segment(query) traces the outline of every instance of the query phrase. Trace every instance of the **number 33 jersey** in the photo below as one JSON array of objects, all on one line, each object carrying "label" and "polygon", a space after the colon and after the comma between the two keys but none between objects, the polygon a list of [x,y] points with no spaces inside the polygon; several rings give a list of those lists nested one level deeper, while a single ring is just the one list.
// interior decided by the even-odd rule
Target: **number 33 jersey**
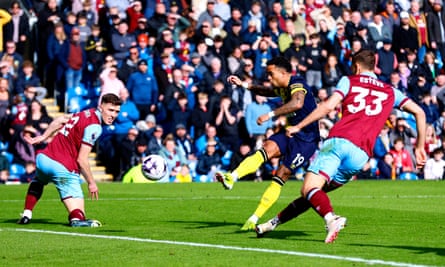
[{"label": "number 33 jersey", "polygon": [[334,93],[338,93],[343,96],[342,107],[342,119],[336,123],[329,133],[329,137],[337,137],[347,139],[362,149],[371,157],[375,141],[380,131],[391,112],[394,107],[401,108],[409,99],[398,90],[389,85],[378,80],[374,74],[370,73],[361,73],[363,74],[344,77],[338,82],[337,87]]},{"label": "number 33 jersey", "polygon": [[68,171],[72,172],[79,173],[79,167],[77,161],[78,156],[81,145],[84,144],[92,147],[102,132],[101,121],[101,117],[99,111],[95,109],[88,109],[77,113],[73,114],[71,118],[54,137],[54,138],[41,153],[43,153],[52,159],[59,162],[66,167]]}]

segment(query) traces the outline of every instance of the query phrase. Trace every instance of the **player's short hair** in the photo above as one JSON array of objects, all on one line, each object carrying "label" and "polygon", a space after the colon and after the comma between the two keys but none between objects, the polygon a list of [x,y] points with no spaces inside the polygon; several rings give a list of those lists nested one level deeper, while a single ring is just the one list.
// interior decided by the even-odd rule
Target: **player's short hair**
[{"label": "player's short hair", "polygon": [[375,52],[369,49],[362,49],[354,55],[352,61],[352,65],[358,64],[362,66],[368,70],[373,70],[375,65]]},{"label": "player's short hair", "polygon": [[117,95],[110,93],[102,95],[101,104],[104,104],[109,103],[118,106],[122,105],[122,101]]},{"label": "player's short hair", "polygon": [[292,71],[292,66],[288,59],[284,58],[286,57],[278,56],[280,57],[275,57],[267,61],[266,65],[268,66],[272,65],[276,65],[275,66],[283,69],[287,72],[291,73]]}]

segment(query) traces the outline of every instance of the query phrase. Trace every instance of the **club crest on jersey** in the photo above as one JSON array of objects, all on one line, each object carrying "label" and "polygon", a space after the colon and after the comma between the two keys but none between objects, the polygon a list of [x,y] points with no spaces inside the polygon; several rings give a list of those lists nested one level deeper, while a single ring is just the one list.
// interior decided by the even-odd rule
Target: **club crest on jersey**
[{"label": "club crest on jersey", "polygon": [[84,113],[87,118],[91,116],[91,114],[90,110],[85,110]]}]

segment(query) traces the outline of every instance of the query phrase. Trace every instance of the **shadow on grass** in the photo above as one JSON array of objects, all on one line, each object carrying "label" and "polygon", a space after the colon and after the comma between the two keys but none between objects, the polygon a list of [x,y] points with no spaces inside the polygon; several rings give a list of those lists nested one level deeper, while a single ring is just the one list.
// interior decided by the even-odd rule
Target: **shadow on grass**
[{"label": "shadow on grass", "polygon": [[253,233],[255,236],[251,238],[270,239],[293,239],[294,237],[311,236],[305,232],[301,231],[289,231],[283,230],[285,231],[277,231],[269,232],[259,237],[257,237],[256,233]]},{"label": "shadow on grass", "polygon": [[368,247],[386,248],[393,249],[398,249],[409,250],[414,251],[415,254],[422,254],[433,253],[439,256],[445,256],[445,248],[435,247],[425,247],[415,246],[399,245],[395,245],[367,244],[349,244],[353,246]]},{"label": "shadow on grass", "polygon": [[[64,225],[68,226],[68,224],[61,223],[56,221],[52,221],[49,219],[32,219],[30,224],[44,224],[49,225],[47,224],[54,225]],[[17,224],[17,221],[20,219],[16,218],[18,219],[12,219],[4,220],[3,223],[14,224],[14,225],[26,227],[26,225],[23,225]]]},{"label": "shadow on grass", "polygon": [[241,227],[243,225],[241,225],[237,222],[238,223],[223,221],[214,222],[204,221],[180,221],[176,220],[174,221],[169,221],[167,222],[174,223],[188,224],[191,225],[187,228],[192,229],[212,228],[220,227],[231,226],[237,226]]}]

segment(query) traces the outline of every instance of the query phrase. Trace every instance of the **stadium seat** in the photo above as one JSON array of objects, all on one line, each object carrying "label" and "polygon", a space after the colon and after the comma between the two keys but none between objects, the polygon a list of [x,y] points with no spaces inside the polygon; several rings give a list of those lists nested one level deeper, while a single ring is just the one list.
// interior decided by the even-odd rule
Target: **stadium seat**
[{"label": "stadium seat", "polygon": [[82,110],[88,107],[90,101],[88,101],[88,90],[87,90],[82,86],[77,86],[79,87],[71,88],[67,89],[65,97],[65,110],[70,113],[77,112]]},{"label": "stadium seat", "polygon": [[14,158],[14,155],[11,153],[5,151],[1,152],[2,156],[3,154],[7,159],[9,163],[10,164],[11,164]]},{"label": "stadium seat", "polygon": [[418,176],[414,173],[410,172],[404,172],[399,175],[399,180],[418,180]]},{"label": "stadium seat", "polygon": [[9,177],[9,179],[10,181],[19,180],[21,176],[22,175],[26,172],[25,168],[23,165],[14,163],[15,164],[11,164],[9,172],[10,172]]}]

